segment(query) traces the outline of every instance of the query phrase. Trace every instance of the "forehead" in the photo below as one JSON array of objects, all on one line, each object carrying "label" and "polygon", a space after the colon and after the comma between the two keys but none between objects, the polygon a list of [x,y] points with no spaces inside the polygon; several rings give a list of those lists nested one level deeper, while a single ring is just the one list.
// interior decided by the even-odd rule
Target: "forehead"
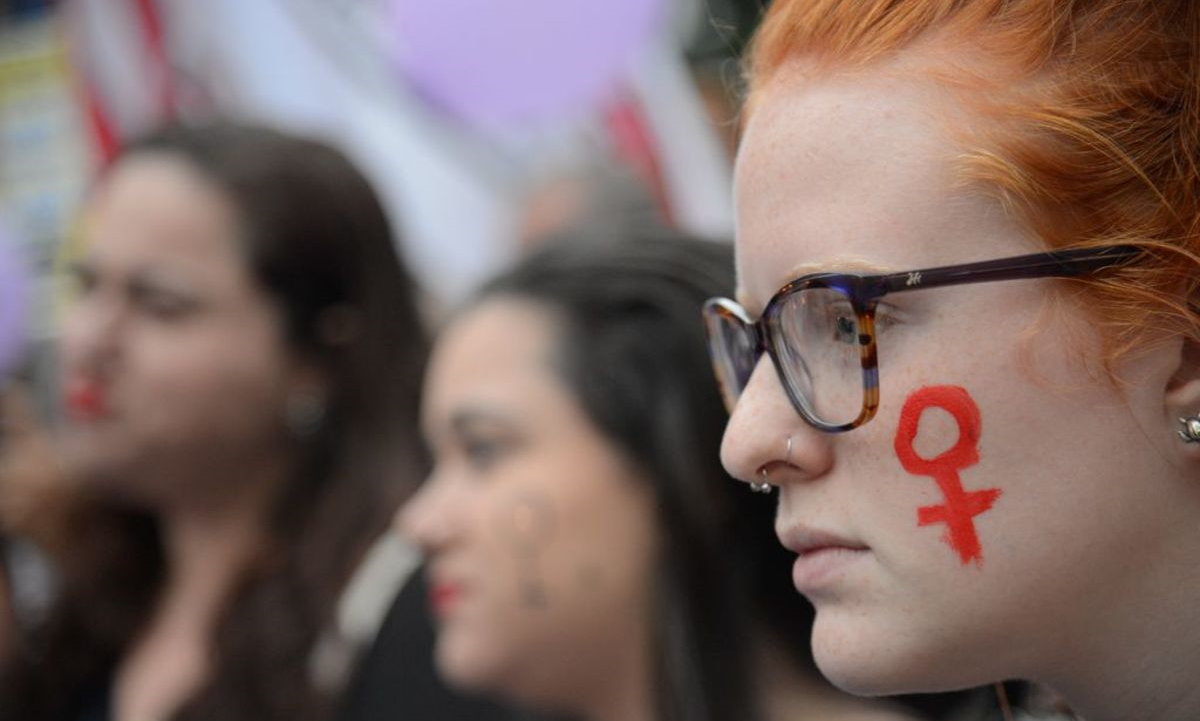
[{"label": "forehead", "polygon": [[199,268],[210,266],[216,257],[241,264],[236,238],[237,226],[235,209],[219,188],[183,160],[164,153],[148,153],[123,160],[104,178],[88,205],[83,228],[86,253],[99,261],[120,264],[192,264]]},{"label": "forehead", "polygon": [[[760,92],[739,152],[736,172],[737,248],[740,293],[756,311],[781,284],[801,273],[816,270],[856,270],[866,267],[904,269],[974,257],[966,241],[988,224],[1005,225],[1005,233],[1012,234],[998,206],[962,181],[956,160],[963,151],[950,131],[969,112],[958,108],[949,90],[912,72],[882,69],[877,72],[817,72],[798,62],[781,69]],[[960,240],[964,250],[954,252],[951,238]]]},{"label": "forehead", "polygon": [[431,418],[454,412],[460,406],[477,403],[507,406],[565,401],[567,394],[558,382],[551,365],[556,333],[552,313],[533,302],[515,299],[498,298],[487,300],[465,312],[442,331],[435,345],[426,382],[426,415]]}]

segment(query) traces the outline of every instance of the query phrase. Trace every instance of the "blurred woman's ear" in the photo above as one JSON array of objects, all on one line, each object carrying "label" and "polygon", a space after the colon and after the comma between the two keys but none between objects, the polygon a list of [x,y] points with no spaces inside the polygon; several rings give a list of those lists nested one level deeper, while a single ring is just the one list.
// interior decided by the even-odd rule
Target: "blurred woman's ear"
[{"label": "blurred woman's ear", "polygon": [[317,434],[325,424],[330,402],[329,382],[325,373],[313,361],[298,361],[289,378],[284,400],[283,415],[284,424],[289,433],[297,439],[304,440]]}]

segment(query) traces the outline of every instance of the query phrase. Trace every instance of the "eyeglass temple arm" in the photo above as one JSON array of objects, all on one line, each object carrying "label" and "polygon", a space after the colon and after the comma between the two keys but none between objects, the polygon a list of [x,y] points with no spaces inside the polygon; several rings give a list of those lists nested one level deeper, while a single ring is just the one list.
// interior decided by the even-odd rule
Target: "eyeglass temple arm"
[{"label": "eyeglass temple arm", "polygon": [[896,273],[878,277],[881,292],[895,292],[960,284],[1051,277],[1073,277],[1120,264],[1143,251],[1135,245],[1114,245],[1100,248],[1083,248],[1039,253],[1000,259]]}]

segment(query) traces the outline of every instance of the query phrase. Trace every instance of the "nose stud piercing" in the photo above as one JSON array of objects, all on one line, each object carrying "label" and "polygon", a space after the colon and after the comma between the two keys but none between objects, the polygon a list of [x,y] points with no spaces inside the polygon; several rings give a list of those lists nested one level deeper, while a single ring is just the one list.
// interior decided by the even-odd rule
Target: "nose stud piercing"
[{"label": "nose stud piercing", "polygon": [[1185,443],[1193,443],[1200,442],[1200,415],[1177,419],[1183,428],[1177,433]]},{"label": "nose stud piercing", "polygon": [[770,493],[772,489],[768,475],[765,467],[760,468],[760,473],[764,479],[762,483],[756,483],[752,482],[749,484],[752,491],[758,493]]},{"label": "nose stud piercing", "polygon": [[792,437],[789,435],[786,439],[786,444],[785,459],[790,466],[791,462],[792,444],[793,444]]}]

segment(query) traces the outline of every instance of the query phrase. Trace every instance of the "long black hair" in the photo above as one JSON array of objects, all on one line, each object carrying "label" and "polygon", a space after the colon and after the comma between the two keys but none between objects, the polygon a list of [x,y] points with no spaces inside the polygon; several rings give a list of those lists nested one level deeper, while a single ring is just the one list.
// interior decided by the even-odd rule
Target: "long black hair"
[{"label": "long black hair", "polygon": [[[425,473],[425,460],[416,435],[419,384],[429,345],[419,317],[415,289],[397,254],[391,227],[370,184],[342,153],[323,143],[263,128],[220,122],[198,127],[170,126],[127,145],[118,160],[150,154],[180,158],[220,190],[236,210],[242,251],[256,279],[280,310],[291,350],[320,364],[328,384],[327,412],[319,431],[295,442],[296,470],[270,509],[267,548],[243,575],[219,618],[211,677],[174,717],[176,721],[196,719],[275,721],[320,718],[328,707],[326,696],[311,683],[310,660],[319,634],[331,623],[339,593],[369,543],[386,528],[392,511]],[[71,719],[108,684],[111,672],[144,624],[162,586],[166,570],[158,522],[152,513],[95,500],[74,512],[62,595],[35,654],[18,659],[0,675],[0,719]]]},{"label": "long black hair", "polygon": [[[787,611],[776,616],[797,632],[795,649],[806,648],[811,609],[787,584],[787,558],[771,532],[775,504],[725,475],[717,455],[726,418],[707,357],[699,307],[707,296],[732,293],[734,282],[732,251],[728,244],[694,240],[656,229],[614,242],[562,238],[481,289],[478,299],[513,296],[543,304],[561,322],[554,357],[555,366],[596,426],[642,470],[655,487],[662,546],[657,565],[653,682],[658,719],[698,721],[750,720],[762,717],[753,677],[754,621],[770,598],[784,599]],[[787,587],[782,594],[763,587],[776,577]],[[812,666],[806,652],[798,652],[802,663]]]}]

